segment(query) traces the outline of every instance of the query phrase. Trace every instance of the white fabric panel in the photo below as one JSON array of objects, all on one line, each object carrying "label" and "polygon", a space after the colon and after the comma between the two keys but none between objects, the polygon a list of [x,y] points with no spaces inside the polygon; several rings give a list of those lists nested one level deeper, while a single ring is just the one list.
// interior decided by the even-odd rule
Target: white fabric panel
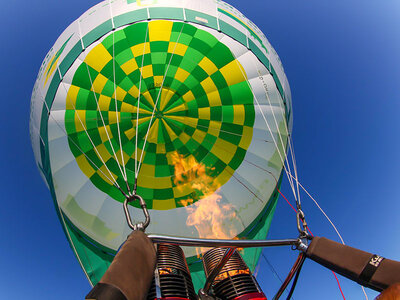
[{"label": "white fabric panel", "polygon": [[109,5],[109,1],[103,1],[96,5],[91,8],[79,17],[77,21],[79,25],[79,32],[81,37],[83,37],[91,31],[98,26],[111,19],[111,14]]},{"label": "white fabric panel", "polygon": [[201,0],[203,1],[191,0],[186,0],[184,6],[187,9],[195,10],[212,16],[217,17],[217,9],[215,4],[214,1],[206,0],[207,1]]}]

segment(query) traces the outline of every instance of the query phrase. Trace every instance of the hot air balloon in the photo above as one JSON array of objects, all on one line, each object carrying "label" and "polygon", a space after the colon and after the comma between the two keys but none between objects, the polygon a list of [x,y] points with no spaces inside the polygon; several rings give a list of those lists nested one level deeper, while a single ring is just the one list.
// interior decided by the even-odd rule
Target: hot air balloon
[{"label": "hot air balloon", "polygon": [[[58,216],[72,248],[90,282],[96,284],[109,266],[119,248],[131,231],[122,204],[136,195],[145,201],[151,220],[145,233],[181,237],[232,239],[262,239],[266,237],[275,208],[292,124],[290,88],[278,56],[262,32],[242,14],[227,3],[217,0],[117,0],[101,2],[87,11],[64,31],[44,59],[32,93],[30,131],[37,166],[51,193]],[[205,283],[199,256],[204,249],[183,248],[196,287]],[[144,219],[140,201],[129,201],[129,211],[134,223],[139,223]],[[252,270],[257,263],[261,249],[245,249],[241,255]]]}]

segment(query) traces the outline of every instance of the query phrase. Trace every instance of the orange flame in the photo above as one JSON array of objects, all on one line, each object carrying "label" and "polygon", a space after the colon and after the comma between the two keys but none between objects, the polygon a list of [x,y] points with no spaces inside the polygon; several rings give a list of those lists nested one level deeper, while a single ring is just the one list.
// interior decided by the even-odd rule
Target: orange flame
[{"label": "orange flame", "polygon": [[[220,185],[217,180],[207,174],[207,167],[202,163],[200,163],[192,156],[185,157],[175,152],[172,156],[172,160],[175,167],[175,175],[174,182],[178,189],[186,188],[190,187],[199,197],[199,201],[195,202],[196,199],[190,199],[182,200],[181,204],[185,206],[189,215],[186,222],[187,226],[194,226],[197,230],[200,238],[208,238],[229,239],[237,235],[237,231],[233,225],[232,220],[236,218],[236,213],[232,204],[221,203],[222,197],[219,193],[219,189]],[[213,168],[208,168],[208,170],[213,170]]]}]

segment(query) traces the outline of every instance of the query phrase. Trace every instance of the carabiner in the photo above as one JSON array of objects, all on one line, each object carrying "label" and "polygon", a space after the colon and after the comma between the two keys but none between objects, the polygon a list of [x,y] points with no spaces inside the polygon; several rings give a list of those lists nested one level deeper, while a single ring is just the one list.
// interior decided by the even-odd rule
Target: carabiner
[{"label": "carabiner", "polygon": [[[148,226],[150,222],[150,216],[145,202],[142,197],[136,194],[133,194],[126,198],[123,205],[124,206],[124,210],[128,225],[133,231],[140,230],[145,231],[145,230]],[[133,224],[128,207],[128,203],[139,199],[139,202],[145,216],[145,222],[140,222],[136,224]]]},{"label": "carabiner", "polygon": [[304,238],[311,239],[311,237],[307,231],[307,224],[305,220],[305,216],[304,212],[300,209],[299,208],[296,215],[297,221],[297,227],[300,234],[300,238]]}]

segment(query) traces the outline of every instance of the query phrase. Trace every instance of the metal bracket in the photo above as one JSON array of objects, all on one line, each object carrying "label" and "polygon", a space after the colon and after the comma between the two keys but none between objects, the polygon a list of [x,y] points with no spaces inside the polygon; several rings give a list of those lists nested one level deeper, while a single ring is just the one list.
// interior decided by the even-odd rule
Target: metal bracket
[{"label": "metal bracket", "polygon": [[[135,231],[138,230],[145,231],[145,230],[148,226],[150,223],[150,216],[145,202],[142,197],[136,194],[126,197],[126,198],[123,205],[124,207],[124,211],[127,221],[128,224],[131,229]],[[145,222],[140,222],[136,224],[133,224],[128,207],[128,204],[133,201],[136,201],[134,200],[139,200],[139,202],[145,216]]]},{"label": "metal bracket", "polygon": [[216,277],[234,253],[236,249],[237,248],[227,248],[223,256],[207,278],[204,287],[200,292],[204,295],[208,295],[214,281]]}]

